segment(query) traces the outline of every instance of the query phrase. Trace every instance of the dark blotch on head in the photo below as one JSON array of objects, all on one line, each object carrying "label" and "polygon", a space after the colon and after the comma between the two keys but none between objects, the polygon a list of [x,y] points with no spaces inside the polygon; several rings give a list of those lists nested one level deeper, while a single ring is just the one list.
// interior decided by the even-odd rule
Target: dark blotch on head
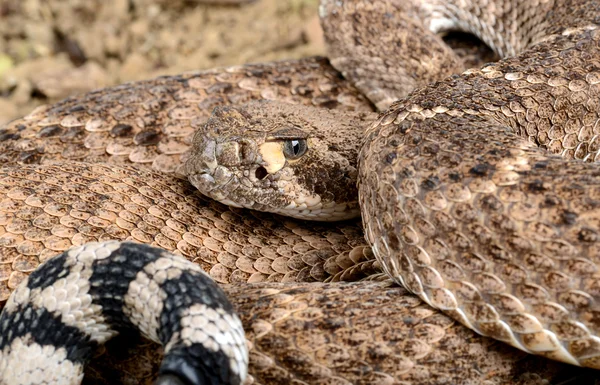
[{"label": "dark blotch on head", "polygon": [[135,135],[133,140],[135,144],[145,146],[154,145],[160,142],[161,135],[158,131],[145,130]]},{"label": "dark blotch on head", "polygon": [[573,225],[577,220],[578,216],[576,213],[569,211],[566,210],[561,213],[561,219],[563,224],[568,225]]},{"label": "dark blotch on head", "polygon": [[469,173],[474,175],[477,176],[484,176],[488,175],[489,172],[494,170],[493,166],[487,163],[482,163],[472,167],[469,171]]},{"label": "dark blotch on head", "polygon": [[440,182],[439,178],[436,176],[430,176],[421,183],[421,187],[426,190],[430,190],[429,191],[433,190],[439,186]]},{"label": "dark blotch on head", "polygon": [[315,181],[311,182],[314,184],[314,189],[315,193],[321,196],[325,194],[328,190],[327,191],[327,186],[326,184],[316,183]]},{"label": "dark blotch on head", "polygon": [[117,124],[111,129],[110,134],[113,137],[125,137],[130,135],[133,129],[131,125],[123,124]]},{"label": "dark blotch on head", "polygon": [[457,173],[453,172],[448,175],[449,179],[453,181],[454,182],[458,182],[462,179],[462,175],[459,173]]},{"label": "dark blotch on head", "polygon": [[50,125],[52,126],[47,126],[43,128],[38,132],[37,136],[41,138],[48,137],[52,137],[60,135],[63,133],[63,129],[58,125]]},{"label": "dark blotch on head", "polygon": [[527,190],[530,192],[543,192],[547,190],[542,181],[540,180],[535,180],[532,182],[527,184]]},{"label": "dark blotch on head", "polygon": [[20,135],[17,133],[10,132],[7,130],[0,130],[0,142],[10,140],[15,140],[20,139]]}]

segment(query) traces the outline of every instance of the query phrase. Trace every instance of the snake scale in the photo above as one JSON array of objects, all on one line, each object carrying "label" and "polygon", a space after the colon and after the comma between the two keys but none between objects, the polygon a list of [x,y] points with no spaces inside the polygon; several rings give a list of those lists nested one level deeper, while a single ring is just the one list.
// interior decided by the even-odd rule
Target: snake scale
[{"label": "snake scale", "polygon": [[[254,99],[270,99],[356,112],[366,120],[372,105],[322,59],[244,66],[155,79],[104,89],[35,110],[25,118],[10,123],[0,131],[0,211],[3,300],[31,272],[54,255],[85,242],[131,239],[178,253],[205,269],[222,286],[240,315],[250,347],[250,383],[533,383],[580,381],[596,374],[519,352],[499,342],[481,337],[394,286],[380,273],[382,267],[396,277],[402,276],[395,269],[405,261],[390,265],[376,260],[362,238],[361,224],[353,221],[327,224],[316,224],[224,206],[199,195],[181,175],[181,167],[189,156],[190,139],[216,105],[243,103]],[[558,181],[566,166],[578,171],[592,169],[580,161],[568,166],[508,134],[498,134],[505,126],[491,124],[477,107],[503,105],[496,110],[514,119],[504,124],[518,133],[520,127],[540,144],[555,151],[563,144],[566,156],[580,157],[580,146],[592,153],[594,137],[581,134],[585,145],[572,147],[570,136],[541,129],[537,132],[528,93],[551,85],[557,94],[547,92],[557,113],[551,117],[577,120],[579,110],[566,108],[581,102],[581,92],[594,92],[595,15],[599,15],[597,2],[535,2],[547,12],[532,12],[517,2],[485,2],[488,14],[461,2],[461,8],[426,2],[407,12],[402,3],[347,1],[349,15],[361,26],[370,26],[369,16],[392,24],[395,13],[424,17],[433,32],[456,27],[451,20],[470,20],[462,29],[477,31],[476,19],[488,30],[499,26],[510,32],[525,31],[523,45],[514,37],[508,45],[494,33],[486,42],[502,55],[521,55],[414,92],[380,117],[368,133],[368,140],[384,140],[375,157],[386,153],[386,145],[399,146],[400,138],[388,141],[392,127],[398,127],[413,149],[406,152],[407,163],[426,145],[419,135],[433,123],[464,124],[465,128],[439,134],[455,155],[485,154],[484,166],[470,166],[474,174],[504,176],[499,186],[518,186],[516,174],[528,165],[524,153],[539,160],[551,181]],[[128,359],[118,347],[117,360],[106,355],[93,359],[84,383],[150,383],[157,371],[160,352],[144,341]],[[411,90],[447,74],[437,68],[454,69],[459,62],[431,36],[422,52],[415,51],[417,24],[407,24],[416,30],[399,35],[400,57],[430,53],[440,66],[418,73],[420,81],[400,90],[389,88],[399,71],[372,81],[388,91],[371,93],[359,80],[355,85],[380,108]],[[375,253],[416,236],[401,228],[402,240],[388,236],[384,246],[372,233],[394,225],[381,214],[374,224],[365,219],[368,240],[374,244]],[[343,71],[350,80],[382,66],[376,55],[366,55],[375,59],[363,68],[348,60],[355,73]],[[367,176],[394,175],[381,168],[398,166],[398,155],[371,162],[376,169]],[[409,289],[444,301],[428,280],[424,288],[407,279]],[[503,104],[503,94],[493,92],[507,81],[514,85],[513,98]],[[544,62],[549,71],[536,77],[527,55]],[[521,17],[518,31],[503,23],[502,14]],[[366,27],[367,36],[350,36],[355,43],[372,40],[373,30]],[[421,161],[415,169],[436,170],[440,163]],[[571,227],[578,217],[562,213],[556,217]],[[592,189],[594,181],[584,173],[578,187]],[[517,203],[519,195],[507,188],[501,197]],[[484,201],[483,210],[498,210],[502,202]],[[593,240],[593,225],[575,237]],[[384,197],[374,198],[369,204],[393,201],[387,189]],[[440,181],[433,178],[423,191],[435,191]],[[503,146],[488,153],[479,143]],[[490,185],[483,183],[476,192],[489,193]],[[511,238],[507,245],[523,247],[519,239]],[[577,194],[577,188],[560,190],[560,194]],[[335,283],[366,278],[375,282]],[[163,251],[145,251],[147,257],[157,253],[168,260]],[[101,247],[134,247],[104,242]],[[484,79],[465,87],[464,79]],[[425,202],[439,205],[441,199],[426,198]],[[119,255],[102,251],[102,259]],[[555,18],[542,24],[539,15]],[[334,53],[332,63],[343,66]],[[417,68],[424,62],[407,60]],[[373,134],[380,126],[384,132],[381,136]],[[473,210],[462,210],[463,215],[473,215]],[[528,214],[524,204],[517,212]],[[452,157],[438,160],[452,164]],[[500,246],[493,250],[505,257]],[[585,264],[573,266],[585,272]],[[586,111],[596,112],[588,102]],[[499,217],[498,224],[511,222]],[[322,281],[327,285],[301,282]],[[117,375],[106,368],[118,368]],[[579,210],[594,211],[583,205]]]}]

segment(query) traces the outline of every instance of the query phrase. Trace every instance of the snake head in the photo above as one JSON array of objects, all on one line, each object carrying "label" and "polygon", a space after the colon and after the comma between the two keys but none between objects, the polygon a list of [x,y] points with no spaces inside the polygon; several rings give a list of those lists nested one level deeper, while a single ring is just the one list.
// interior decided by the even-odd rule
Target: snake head
[{"label": "snake head", "polygon": [[357,155],[363,131],[362,126],[369,115],[364,113],[343,113],[278,102],[260,101],[237,107],[217,107],[203,128],[198,130],[194,138],[191,154],[185,166],[185,171],[191,183],[203,194],[228,205],[276,213],[303,219],[320,220],[343,220],[359,215],[356,184],[357,170]]}]

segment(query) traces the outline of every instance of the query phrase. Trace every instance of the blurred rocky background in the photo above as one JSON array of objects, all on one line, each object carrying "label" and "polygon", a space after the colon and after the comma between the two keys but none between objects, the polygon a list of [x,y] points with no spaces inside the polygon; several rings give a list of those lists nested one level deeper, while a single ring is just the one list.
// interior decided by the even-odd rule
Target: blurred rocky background
[{"label": "blurred rocky background", "polygon": [[40,104],[52,103],[71,95],[83,93],[96,88],[163,75],[213,67],[324,54],[324,47],[317,14],[319,0],[258,0],[242,5],[229,5],[207,4],[192,0],[0,0],[0,125],[27,113]]}]

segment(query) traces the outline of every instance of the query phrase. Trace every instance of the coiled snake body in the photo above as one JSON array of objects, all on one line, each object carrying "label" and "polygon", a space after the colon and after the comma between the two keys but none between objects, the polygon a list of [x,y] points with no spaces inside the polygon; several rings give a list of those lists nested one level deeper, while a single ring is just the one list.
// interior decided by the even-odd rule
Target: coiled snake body
[{"label": "coiled snake body", "polygon": [[[8,125],[2,133],[2,158],[8,165],[2,169],[2,256],[5,260],[7,292],[41,261],[61,250],[92,240],[131,239],[166,247],[202,264],[220,282],[284,280],[347,280],[371,274],[379,266],[417,295],[474,329],[529,351],[575,364],[597,367],[597,241],[595,165],[548,155],[532,145],[530,141],[571,158],[594,160],[600,57],[595,22],[600,6],[594,1],[484,2],[366,2],[324,3],[321,16],[335,24],[338,35],[324,27],[332,45],[332,63],[381,109],[418,86],[449,76],[459,61],[431,32],[457,28],[475,32],[501,55],[519,55],[416,90],[392,105],[368,128],[357,168],[350,163],[337,181],[358,172],[360,204],[366,236],[379,262],[373,261],[354,224],[311,225],[270,216],[240,217],[240,211],[204,201],[180,179],[126,166],[98,164],[94,161],[146,163],[156,170],[177,172],[188,146],[185,140],[203,121],[201,114],[215,104],[241,102],[260,97],[366,110],[366,102],[319,61],[245,67],[127,85],[64,101]],[[330,383],[416,381],[421,383],[522,382],[555,379],[562,367],[533,360],[530,366],[501,345],[462,334],[442,317],[414,303],[402,311],[397,305],[408,300],[383,284],[363,283],[322,290],[311,298],[305,286],[255,287],[250,294],[233,296],[243,310],[250,295],[263,295],[244,320],[251,344],[252,381],[296,381]],[[203,189],[222,181],[231,183],[233,172],[211,162],[225,158],[227,166],[258,164],[244,194],[223,196],[225,189],[205,192],[238,205],[290,204],[284,198],[247,196],[266,184],[274,186],[300,180],[289,170],[303,162],[282,161],[274,146],[260,147],[260,158],[249,140],[239,145],[213,141],[208,151],[198,141],[185,169],[214,173],[193,182]],[[0,326],[6,329],[7,319],[29,319],[26,297],[19,288],[7,305]],[[277,127],[277,136],[258,135],[265,142],[310,140],[300,136],[297,127]],[[32,292],[44,278],[49,286],[70,275],[66,269],[57,269],[56,275],[37,273],[28,281]],[[301,212],[316,199],[312,191],[315,178],[304,178]],[[253,119],[243,111],[216,115],[214,121]],[[317,201],[324,212],[337,197],[330,188]],[[145,333],[167,343],[171,334],[154,326]],[[226,356],[233,367],[243,361],[244,354],[231,349]],[[373,32],[373,20],[399,28],[390,32]],[[4,341],[3,373],[14,354]],[[172,370],[187,382],[185,363]],[[183,324],[189,312],[181,311],[173,322]],[[144,262],[130,275],[148,274]],[[394,62],[406,63],[399,71],[386,70]],[[368,114],[356,113],[347,119],[369,120]],[[327,332],[298,334],[316,326]],[[122,259],[118,253],[102,252],[103,257]],[[227,131],[209,123],[207,127],[223,135]],[[76,259],[83,248],[63,254]],[[91,247],[135,247],[110,243]],[[67,163],[63,160],[85,158],[87,163]],[[244,376],[225,375],[235,384]],[[292,186],[280,190],[298,197]],[[362,305],[368,321],[357,315]],[[59,314],[70,316],[69,309],[59,308]],[[375,37],[386,44],[375,49]],[[14,341],[14,333],[7,331],[4,337]],[[160,253],[147,248],[142,255]],[[266,176],[284,170],[285,176]],[[181,274],[181,264],[170,274]]]}]

